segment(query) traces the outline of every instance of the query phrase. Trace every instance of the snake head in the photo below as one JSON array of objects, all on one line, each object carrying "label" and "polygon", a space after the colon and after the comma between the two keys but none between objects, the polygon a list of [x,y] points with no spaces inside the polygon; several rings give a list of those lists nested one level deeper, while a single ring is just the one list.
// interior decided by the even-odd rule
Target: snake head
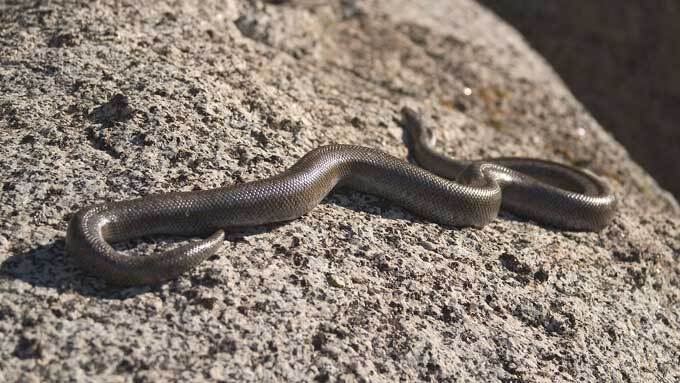
[{"label": "snake head", "polygon": [[421,143],[430,146],[434,146],[436,140],[431,128],[425,125],[420,114],[413,109],[405,106],[401,110],[402,119],[401,124],[402,126],[409,134],[414,143],[419,144]]}]

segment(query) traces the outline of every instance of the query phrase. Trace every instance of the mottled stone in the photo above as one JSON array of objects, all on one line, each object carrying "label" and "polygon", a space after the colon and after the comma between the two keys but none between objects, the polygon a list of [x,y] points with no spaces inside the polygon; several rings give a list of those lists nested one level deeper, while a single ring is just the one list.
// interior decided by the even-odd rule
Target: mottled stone
[{"label": "mottled stone", "polygon": [[[121,1],[79,2],[9,2],[0,6],[0,332],[0,376],[2,381],[414,381],[678,381],[680,220],[674,202],[584,110],[540,57],[512,29],[472,1],[200,1]],[[512,155],[541,157],[584,167],[602,175],[622,201],[614,222],[600,233],[564,232],[504,215],[483,229],[443,227],[419,218],[385,200],[346,190],[336,191],[308,215],[286,224],[231,231],[224,249],[192,272],[164,285],[121,289],[109,287],[96,277],[84,274],[63,251],[68,216],[84,205],[167,191],[202,189],[274,176],[316,146],[332,143],[362,144],[405,158],[408,154],[397,120],[403,104],[420,109],[437,128],[440,150],[461,157]],[[116,245],[137,254],[171,246],[183,238],[153,237]]]},{"label": "mottled stone", "polygon": [[633,158],[654,176],[663,187],[680,197],[680,162],[678,158],[680,151],[680,110],[677,106],[680,99],[680,28],[680,3],[675,0],[631,0],[614,4],[608,0],[575,1],[553,0],[478,0],[483,4],[494,10],[519,30],[533,47],[549,61],[571,89],[606,130],[610,131],[627,149]]}]

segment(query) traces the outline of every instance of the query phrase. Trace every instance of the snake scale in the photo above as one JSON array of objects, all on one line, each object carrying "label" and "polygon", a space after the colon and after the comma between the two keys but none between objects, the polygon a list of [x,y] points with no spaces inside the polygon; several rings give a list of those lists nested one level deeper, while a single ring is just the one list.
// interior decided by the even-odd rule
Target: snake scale
[{"label": "snake scale", "polygon": [[[596,231],[606,226],[615,212],[616,200],[605,184],[586,172],[567,166],[543,160],[524,158],[500,158],[471,161],[457,160],[438,153],[434,148],[435,136],[412,109],[402,108],[402,124],[410,137],[414,156],[420,167],[375,149],[351,145],[327,145],[310,151],[289,169],[271,178],[209,190],[160,194],[124,201],[104,203],[83,208],[74,214],[69,223],[66,239],[66,249],[81,267],[117,285],[151,284],[174,278],[191,269],[217,251],[224,242],[224,229],[292,220],[309,212],[336,187],[343,186],[385,198],[420,216],[444,225],[461,226],[482,226],[494,219],[502,208],[516,215],[559,228]],[[143,256],[129,256],[112,248],[111,243],[137,237],[156,234],[200,236],[211,234],[208,238],[164,252]]]}]

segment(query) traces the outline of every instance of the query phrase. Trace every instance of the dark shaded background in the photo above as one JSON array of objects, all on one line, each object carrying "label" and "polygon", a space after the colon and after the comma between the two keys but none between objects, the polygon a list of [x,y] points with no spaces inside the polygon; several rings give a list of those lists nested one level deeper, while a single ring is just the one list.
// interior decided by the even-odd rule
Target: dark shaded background
[{"label": "dark shaded background", "polygon": [[680,198],[680,2],[676,0],[631,0],[614,2],[610,0],[575,1],[571,0],[478,0],[518,29],[535,49],[545,57],[561,76],[576,96],[591,112],[599,122],[627,147],[633,158],[653,175],[663,187]]}]

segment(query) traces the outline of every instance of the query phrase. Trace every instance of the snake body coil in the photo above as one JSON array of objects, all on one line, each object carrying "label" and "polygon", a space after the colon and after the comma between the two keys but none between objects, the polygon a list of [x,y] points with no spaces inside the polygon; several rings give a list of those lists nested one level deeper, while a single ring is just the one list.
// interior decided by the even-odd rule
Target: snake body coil
[{"label": "snake body coil", "polygon": [[[583,230],[599,230],[608,224],[615,210],[616,199],[598,179],[582,171],[555,163],[536,159],[506,158],[475,161],[459,161],[444,156],[433,150],[434,137],[413,110],[403,108],[403,124],[412,139],[415,158],[424,169],[374,149],[349,145],[329,145],[312,150],[285,172],[270,178],[211,190],[153,195],[133,200],[100,204],[84,208],[74,214],[69,224],[66,241],[68,251],[81,266],[115,284],[126,285],[154,283],[173,278],[192,268],[217,251],[223,243],[225,228],[258,225],[295,219],[310,211],[337,186],[343,186],[389,199],[416,214],[441,224],[457,226],[483,226],[495,218],[501,206],[514,214],[561,228]],[[152,234],[205,235],[212,233],[210,237],[166,252],[144,256],[128,256],[113,249],[109,243]]]}]

